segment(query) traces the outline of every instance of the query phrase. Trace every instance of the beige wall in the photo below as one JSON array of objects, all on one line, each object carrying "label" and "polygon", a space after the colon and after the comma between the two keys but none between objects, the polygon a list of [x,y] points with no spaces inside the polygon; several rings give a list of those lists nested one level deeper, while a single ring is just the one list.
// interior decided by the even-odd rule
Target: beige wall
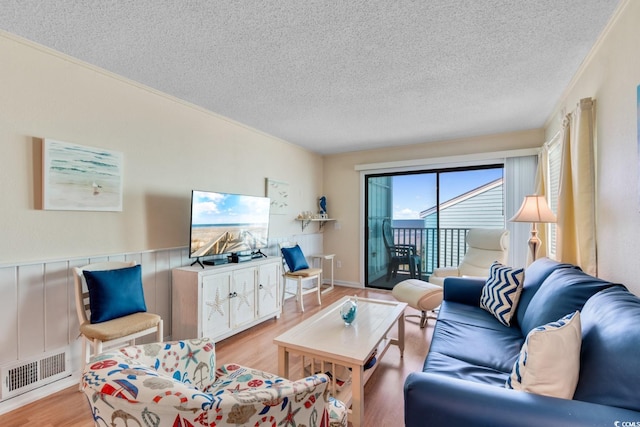
[{"label": "beige wall", "polygon": [[596,99],[597,204],[598,275],[608,280],[622,283],[640,295],[640,264],[637,257],[640,252],[640,213],[638,169],[639,158],[637,129],[638,125],[637,87],[640,82],[640,57],[638,49],[640,45],[640,1],[625,1],[617,14],[562,97],[547,126],[547,137],[554,135],[560,128],[560,111],[572,111],[581,98],[590,97]]},{"label": "beige wall", "polygon": [[[189,191],[196,189],[264,195],[266,177],[289,182],[291,186],[291,214],[272,216],[271,237],[300,233],[300,224],[292,220],[298,212],[315,207],[322,188],[322,158],[318,155],[174,99],[54,52],[0,32],[0,166],[0,265],[4,264],[186,246],[189,238]],[[40,138],[46,137],[89,146],[121,151],[124,155],[124,208],[122,212],[47,211],[39,209],[41,194],[41,167]]]},{"label": "beige wall", "polygon": [[355,170],[355,165],[390,162],[396,162],[493,152],[540,147],[544,141],[544,133],[541,129],[512,133],[414,145],[395,148],[354,152],[324,157],[324,186],[328,201],[328,210],[331,216],[336,218],[339,229],[330,225],[324,233],[324,248],[326,252],[335,253],[337,258],[341,263],[341,268],[336,270],[336,280],[349,283],[362,285],[365,281],[361,273],[362,265],[360,253],[363,225],[360,201],[363,196],[361,192],[360,172]]},{"label": "beige wall", "polygon": [[[324,158],[210,113],[198,109],[0,32],[0,142],[3,148],[0,158],[0,187],[2,191],[0,264],[14,262],[183,246],[187,243],[189,190],[196,188],[264,195],[265,176],[291,183],[292,217],[300,211],[315,209],[317,195],[326,194],[330,215],[339,221],[324,228],[324,251],[336,253],[343,267],[335,271],[338,281],[361,284],[359,251],[361,238],[360,185],[356,164],[388,162],[535,147],[545,139],[538,131],[473,138],[335,155]],[[636,52],[640,37],[640,2],[627,1],[560,100],[546,127],[547,139],[559,129],[559,111],[572,109],[580,98],[591,96],[597,100],[598,212],[599,274],[606,279],[623,282],[640,294],[640,286],[633,283],[640,267],[634,257],[640,250],[640,203],[639,198],[636,88],[640,81],[640,57]],[[125,158],[125,192],[123,213],[45,211],[38,209],[40,170],[37,138],[50,137],[76,143],[122,151]],[[272,216],[272,237],[300,233],[300,226],[288,216]],[[317,232],[312,224],[305,232]]]}]

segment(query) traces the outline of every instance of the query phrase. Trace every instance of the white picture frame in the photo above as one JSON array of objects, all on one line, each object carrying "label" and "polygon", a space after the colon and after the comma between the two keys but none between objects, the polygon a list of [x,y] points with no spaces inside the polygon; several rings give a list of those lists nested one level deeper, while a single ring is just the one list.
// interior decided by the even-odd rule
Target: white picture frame
[{"label": "white picture frame", "polygon": [[289,184],[283,181],[279,181],[268,178],[266,180],[266,196],[270,198],[270,214],[277,215],[283,215],[289,213],[290,202],[289,193]]},{"label": "white picture frame", "polygon": [[47,138],[43,142],[43,210],[114,211],[123,211],[123,154],[120,152],[85,146]]}]

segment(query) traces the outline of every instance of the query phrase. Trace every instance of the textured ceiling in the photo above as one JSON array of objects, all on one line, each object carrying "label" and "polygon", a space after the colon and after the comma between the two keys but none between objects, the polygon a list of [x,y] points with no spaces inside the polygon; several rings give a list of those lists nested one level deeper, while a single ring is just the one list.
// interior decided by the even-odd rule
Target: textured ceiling
[{"label": "textured ceiling", "polygon": [[326,154],[536,128],[541,127],[615,10],[620,0],[401,0],[306,0],[302,1],[284,0],[134,0],[126,1],[82,0],[1,0],[0,5],[0,29],[13,33],[311,150]]}]

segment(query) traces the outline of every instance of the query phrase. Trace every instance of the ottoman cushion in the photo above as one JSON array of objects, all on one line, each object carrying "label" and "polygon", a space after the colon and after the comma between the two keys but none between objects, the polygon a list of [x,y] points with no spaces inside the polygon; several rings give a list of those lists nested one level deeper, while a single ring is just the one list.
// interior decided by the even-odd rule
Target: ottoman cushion
[{"label": "ottoman cushion", "polygon": [[397,284],[392,291],[392,295],[398,300],[406,303],[413,308],[423,311],[429,311],[435,309],[441,304],[443,297],[443,288],[439,286],[417,279],[408,279]]}]

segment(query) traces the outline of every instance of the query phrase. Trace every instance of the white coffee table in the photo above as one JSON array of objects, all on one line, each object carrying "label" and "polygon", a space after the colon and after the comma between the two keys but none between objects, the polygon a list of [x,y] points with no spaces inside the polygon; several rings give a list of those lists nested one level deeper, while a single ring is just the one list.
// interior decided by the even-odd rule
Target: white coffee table
[{"label": "white coffee table", "polygon": [[[352,325],[346,327],[339,314],[340,308],[349,297],[345,297],[297,325],[274,339],[274,343],[278,345],[278,367],[280,376],[289,378],[289,355],[294,354],[301,355],[303,364],[310,360],[312,366],[319,362],[321,372],[330,371],[337,372],[336,365],[351,369],[351,385],[346,384],[341,389],[336,383],[336,375],[333,375],[330,387],[333,396],[352,408],[348,416],[354,427],[361,426],[364,413],[364,386],[379,364],[380,360],[384,355],[391,344],[399,346],[401,358],[404,350],[404,311],[407,305],[401,302],[359,298],[356,320]],[[371,368],[364,371],[364,365],[375,349],[378,362]],[[392,327],[397,324],[397,338],[389,338],[388,334]]]}]

